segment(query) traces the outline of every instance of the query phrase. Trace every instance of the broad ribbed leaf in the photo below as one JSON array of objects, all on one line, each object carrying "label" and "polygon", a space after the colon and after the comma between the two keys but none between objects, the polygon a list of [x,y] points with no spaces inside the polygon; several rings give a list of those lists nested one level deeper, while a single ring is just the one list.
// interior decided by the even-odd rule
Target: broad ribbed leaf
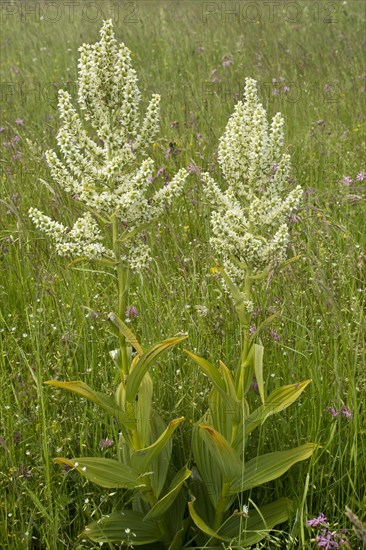
[{"label": "broad ribbed leaf", "polygon": [[310,457],[318,445],[311,443],[306,444],[286,451],[280,451],[266,454],[255,458],[246,463],[242,476],[237,476],[231,485],[229,492],[230,494],[242,492],[276,479],[282,475],[297,462],[305,460]]},{"label": "broad ribbed leaf", "polygon": [[127,412],[122,411],[113,399],[104,394],[92,390],[88,385],[81,381],[77,381],[63,382],[55,380],[45,381],[45,385],[49,385],[62,388],[77,394],[95,403],[107,412],[117,418],[118,422],[128,428],[133,430],[136,426],[136,423],[132,415]]},{"label": "broad ribbed leaf", "polygon": [[236,379],[237,395],[241,397],[247,394],[252,385],[254,373],[254,345],[250,343],[248,353],[245,358],[242,356],[239,368],[236,373]]},{"label": "broad ribbed leaf", "polygon": [[145,515],[131,510],[124,510],[120,512],[114,512],[87,526],[81,536],[86,537],[94,542],[108,542],[121,544],[128,541],[133,541],[133,546],[140,546],[146,544],[157,542],[162,540],[162,536],[158,527],[154,521],[143,521]]},{"label": "broad ribbed leaf", "polygon": [[130,456],[131,458],[131,449],[133,446],[133,442],[132,440],[127,442],[124,435],[121,430],[118,438],[117,449],[117,457],[120,462],[129,466],[131,465]]},{"label": "broad ribbed leaf", "polygon": [[306,380],[300,383],[293,384],[276,389],[270,394],[266,401],[265,405],[262,405],[255,410],[245,419],[245,426],[240,425],[233,446],[239,453],[244,448],[244,437],[248,436],[252,431],[260,425],[270,416],[282,411],[292,404],[296,400],[311,381],[312,380]]},{"label": "broad ribbed leaf", "polygon": [[210,452],[213,457],[222,476],[224,481],[231,481],[240,476],[241,476],[244,470],[244,465],[236,452],[224,437],[220,433],[210,426],[206,424],[200,424],[199,427],[201,431],[201,436],[206,443]]},{"label": "broad ribbed leaf", "polygon": [[[201,431],[197,425],[194,425],[192,432],[192,450],[194,458],[198,468],[199,473],[201,477],[208,496],[212,504],[213,508],[217,507],[221,496],[222,482],[222,476],[216,462],[207,446],[206,442],[201,435]],[[204,417],[207,421],[207,413]]]},{"label": "broad ribbed leaf", "polygon": [[195,362],[208,377],[214,385],[218,391],[226,391],[225,383],[223,378],[219,370],[215,367],[208,361],[202,357],[201,357],[186,349],[182,350]]},{"label": "broad ribbed leaf", "polygon": [[255,544],[267,536],[268,532],[275,526],[280,523],[288,521],[289,513],[293,508],[291,500],[285,498],[281,498],[273,502],[260,508],[260,513],[254,509],[250,510],[247,518],[242,516],[239,512],[235,513],[224,523],[223,527],[218,530],[221,536],[230,538],[233,543],[239,543],[244,547],[250,546]]},{"label": "broad ribbed leaf", "polygon": [[139,487],[145,487],[136,470],[129,466],[123,464],[116,460],[103,458],[88,457],[84,457],[69,459],[58,457],[53,460],[58,464],[64,464],[75,469],[82,475],[94,483],[102,487],[111,488],[120,488],[133,489]]},{"label": "broad ribbed leaf", "polygon": [[236,397],[235,384],[234,379],[232,374],[228,367],[220,360],[220,371],[225,382],[226,387],[226,391],[229,396],[235,400],[236,400],[237,396]]},{"label": "broad ribbed leaf", "polygon": [[136,408],[137,430],[141,447],[145,447],[150,441],[150,422],[152,403],[153,389],[153,385],[150,374],[147,371],[141,382],[138,394],[138,399],[136,404]]},{"label": "broad ribbed leaf", "polygon": [[182,550],[183,546],[183,539],[186,532],[189,526],[190,522],[190,518],[186,518],[182,523],[182,527],[175,534],[173,540],[170,545],[168,549],[169,550]]},{"label": "broad ribbed leaf", "polygon": [[151,519],[155,519],[161,517],[170,507],[179,493],[182,487],[184,482],[189,478],[192,472],[185,466],[175,475],[169,487],[167,492],[151,509],[145,516],[144,521]]},{"label": "broad ribbed leaf", "polygon": [[309,379],[302,382],[282,387],[274,390],[269,396],[266,404],[268,409],[272,409],[275,413],[280,411],[287,407],[291,404],[299,397],[302,392],[310,383],[312,379]]},{"label": "broad ribbed leaf", "polygon": [[138,361],[130,372],[128,376],[126,387],[126,397],[127,401],[132,402],[134,401],[139,390],[140,384],[152,361],[164,351],[179,343],[187,338],[187,336],[182,336],[180,337],[170,338],[153,346],[140,357]]},{"label": "broad ribbed leaf", "polygon": [[219,273],[223,276],[224,280],[230,291],[234,302],[235,309],[237,313],[239,320],[242,325],[245,325],[247,320],[247,313],[244,298],[244,294],[240,290],[233,282],[227,274],[223,268],[219,268]]},{"label": "broad ribbed leaf", "polygon": [[213,366],[210,362],[203,358],[193,353],[188,350],[184,349],[184,352],[200,367],[202,371],[206,374],[213,384],[215,388],[220,394],[226,405],[233,411],[239,411],[240,407],[240,403],[234,399],[227,393],[226,386],[226,382],[224,378],[219,369]]},{"label": "broad ribbed leaf", "polygon": [[264,347],[258,344],[254,344],[254,371],[256,379],[258,385],[258,389],[261,399],[263,405],[265,401],[264,391],[263,374],[263,361]]},{"label": "broad ribbed leaf", "polygon": [[139,343],[136,337],[130,329],[118,316],[111,312],[108,316],[108,320],[117,328],[120,334],[122,334],[131,345],[137,351],[139,355],[143,355],[143,348]]},{"label": "broad ribbed leaf", "polygon": [[[160,496],[165,484],[169,468],[172,450],[172,441],[170,438],[157,457],[153,462],[151,466],[152,473],[150,477],[150,481],[153,492],[156,498]],[[156,411],[152,410],[150,425],[151,437],[150,441],[152,443],[158,439],[164,431],[166,427],[163,421]]]},{"label": "broad ribbed leaf", "polygon": [[147,472],[151,464],[157,457],[161,452],[164,447],[170,439],[172,435],[177,428],[183,421],[185,417],[181,417],[171,421],[167,427],[157,440],[150,446],[140,450],[135,451],[131,456],[131,461],[135,469],[140,472],[140,474]]},{"label": "broad ribbed leaf", "polygon": [[234,426],[240,421],[240,417],[235,410],[230,409],[221,398],[219,392],[214,388],[210,393],[208,401],[209,406],[209,410],[207,413],[207,418],[205,422],[209,425],[214,427],[228,442],[231,441]]},{"label": "broad ribbed leaf", "polygon": [[223,537],[218,535],[213,529],[209,527],[203,519],[199,516],[194,507],[195,498],[193,498],[193,500],[188,503],[189,511],[191,517],[196,526],[204,533],[212,537],[217,538],[221,540],[229,540],[227,537],[226,539]]},{"label": "broad ribbed leaf", "polygon": [[298,398],[311,381],[312,380],[306,380],[302,382],[281,387],[274,390],[267,398],[265,405],[262,405],[246,418],[245,427],[245,436],[252,432],[255,428],[265,421],[268,417],[285,409],[298,399]]}]

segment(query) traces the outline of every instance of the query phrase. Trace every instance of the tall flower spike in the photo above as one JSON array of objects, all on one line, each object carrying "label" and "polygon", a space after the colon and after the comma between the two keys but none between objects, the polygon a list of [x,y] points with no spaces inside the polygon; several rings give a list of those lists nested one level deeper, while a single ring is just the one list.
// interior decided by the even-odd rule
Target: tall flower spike
[{"label": "tall flower spike", "polygon": [[257,274],[269,267],[274,267],[286,259],[289,240],[288,218],[290,213],[299,206],[303,191],[299,185],[292,190],[288,190],[288,180],[290,169],[290,156],[283,153],[284,137],[283,128],[284,122],[280,113],[275,114],[268,128],[266,112],[259,101],[255,80],[248,78],[245,85],[244,100],[238,102],[219,143],[218,158],[227,186],[226,191],[221,191],[218,185],[209,174],[203,174],[204,188],[206,195],[214,205],[211,220],[212,233],[211,244],[222,262],[225,270],[235,283],[242,289],[246,274]]},{"label": "tall flower spike", "polygon": [[[61,158],[52,150],[47,151],[45,156],[53,178],[65,191],[70,193],[90,211],[109,221],[116,217],[131,235],[131,240],[125,241],[120,251],[123,260],[135,270],[139,270],[146,266],[150,259],[149,248],[142,239],[138,228],[159,217],[162,213],[182,191],[188,172],[182,168],[162,189],[155,190],[150,183],[154,171],[154,161],[149,158],[144,158],[147,147],[153,142],[159,126],[160,96],[154,93],[144,114],[141,118],[139,108],[141,94],[137,85],[137,75],[131,64],[131,53],[124,44],[118,45],[114,35],[112,21],[104,21],[100,34],[100,41],[93,45],[85,44],[80,47],[78,90],[78,101],[80,110],[95,132],[94,138],[88,134],[81,117],[73,105],[70,93],[60,89],[58,106],[62,124],[57,135]],[[30,209],[30,215],[36,226],[54,238],[58,252],[63,255],[84,256],[92,259],[112,255],[107,247],[102,244],[102,237],[97,226],[90,213],[77,220],[71,231],[34,209]]]}]

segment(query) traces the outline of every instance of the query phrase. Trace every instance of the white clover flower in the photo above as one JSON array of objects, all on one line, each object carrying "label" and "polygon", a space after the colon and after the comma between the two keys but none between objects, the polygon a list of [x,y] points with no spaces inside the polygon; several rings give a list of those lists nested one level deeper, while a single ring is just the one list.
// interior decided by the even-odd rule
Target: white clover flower
[{"label": "white clover flower", "polygon": [[241,513],[243,517],[249,517],[249,506],[245,504],[243,504],[242,507],[242,511]]},{"label": "white clover flower", "polygon": [[[121,257],[136,271],[146,267],[150,259],[149,249],[139,234],[139,228],[159,217],[163,212],[182,191],[188,172],[182,168],[163,188],[156,190],[151,181],[155,172],[153,159],[144,158],[147,147],[153,142],[159,126],[160,96],[156,94],[152,96],[144,115],[140,117],[141,94],[137,85],[137,75],[131,64],[131,53],[124,44],[118,44],[114,36],[112,20],[103,22],[100,41],[93,45],[85,44],[80,47],[78,87],[78,100],[79,108],[88,124],[94,131],[94,138],[88,133],[68,91],[60,90],[58,106],[62,124],[57,135],[60,156],[50,149],[45,155],[52,176],[59,186],[72,195],[100,218],[111,222],[115,217],[132,236],[130,241],[122,243]],[[90,214],[79,219],[68,234],[66,228],[32,208],[29,214],[38,227],[54,238],[58,254],[98,258],[112,254],[104,245],[98,229]]]},{"label": "white clover flower", "polygon": [[[290,157],[283,152],[284,140],[284,121],[280,113],[276,114],[268,126],[266,113],[258,98],[255,80],[248,78],[245,85],[244,100],[238,102],[219,143],[218,154],[218,161],[227,184],[224,192],[208,173],[203,174],[205,194],[215,207],[211,215],[212,236],[210,242],[220,258],[227,273],[238,286],[242,287],[247,273],[256,274],[269,267],[274,267],[286,259],[289,240],[288,218],[290,213],[299,206],[303,192],[300,185],[289,191]],[[250,311],[253,305],[248,301],[246,308]]]},{"label": "white clover flower", "polygon": [[209,308],[207,306],[203,305],[194,305],[195,309],[200,317],[205,317],[207,316],[209,312]]}]

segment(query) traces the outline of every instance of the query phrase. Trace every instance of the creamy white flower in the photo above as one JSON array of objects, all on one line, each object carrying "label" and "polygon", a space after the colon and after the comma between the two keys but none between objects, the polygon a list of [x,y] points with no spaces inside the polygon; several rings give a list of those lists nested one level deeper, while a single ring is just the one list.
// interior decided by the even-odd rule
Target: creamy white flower
[{"label": "creamy white flower", "polygon": [[105,247],[102,243],[102,237],[99,229],[89,212],[77,220],[71,229],[53,220],[35,208],[30,208],[29,214],[36,227],[51,237],[55,242],[55,248],[58,254],[62,256],[67,256],[84,257],[91,260],[98,259],[105,257],[113,257],[113,252]]},{"label": "creamy white flower", "polygon": [[[131,64],[131,53],[124,44],[118,45],[114,36],[112,20],[103,22],[100,41],[93,45],[83,44],[80,49],[78,88],[78,103],[84,118],[94,130],[94,139],[90,136],[67,91],[60,90],[58,106],[62,124],[56,137],[61,155],[49,149],[45,155],[52,176],[59,186],[71,194],[93,212],[109,220],[115,215],[134,236],[128,244],[123,243],[122,257],[136,270],[146,266],[150,258],[148,247],[138,234],[138,228],[160,216],[164,210],[182,191],[188,172],[182,168],[161,190],[150,184],[155,171],[153,159],[144,158],[146,149],[153,142],[159,126],[160,96],[154,93],[144,115],[140,117],[141,94],[137,85],[137,75]],[[38,227],[54,237],[58,252],[62,254],[82,255],[96,258],[110,253],[102,244],[100,235],[96,238],[96,222],[84,216],[78,220],[66,238],[60,238],[62,225],[33,210],[31,216]],[[93,240],[87,233],[88,226],[93,234]],[[85,248],[81,246],[85,237]]]},{"label": "creamy white flower", "polygon": [[[222,191],[218,185],[209,174],[202,174],[205,193],[214,206],[211,216],[212,237],[211,244],[222,261],[224,268],[233,281],[242,287],[246,273],[258,273],[268,267],[274,267],[286,259],[289,240],[288,218],[290,213],[299,206],[303,192],[300,186],[289,190],[290,157],[283,152],[284,140],[283,119],[280,113],[275,114],[269,127],[266,113],[258,98],[255,80],[247,78],[243,100],[238,102],[219,143],[218,160],[227,184],[226,190]],[[247,309],[251,310],[252,304],[247,303]]]}]

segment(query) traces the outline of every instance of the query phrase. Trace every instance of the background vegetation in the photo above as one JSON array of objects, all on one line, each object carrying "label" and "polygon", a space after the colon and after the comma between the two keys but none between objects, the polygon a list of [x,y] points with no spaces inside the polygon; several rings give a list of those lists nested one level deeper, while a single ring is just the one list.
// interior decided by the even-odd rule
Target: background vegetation
[{"label": "background vegetation", "polygon": [[[366,520],[365,337],[366,234],[365,230],[364,119],[366,80],[364,49],[365,3],[358,1],[332,2],[228,2],[173,1],[97,2],[2,2],[0,262],[0,362],[1,426],[0,430],[1,549],[86,548],[76,539],[95,509],[104,514],[126,498],[123,492],[111,495],[72,472],[68,474],[52,463],[53,456],[113,455],[113,449],[98,448],[103,437],[116,441],[115,426],[107,424],[102,413],[77,397],[42,385],[49,378],[82,379],[95,389],[108,390],[117,376],[108,353],[115,343],[105,323],[105,314],[114,308],[110,277],[80,268],[70,269],[29,221],[27,211],[31,205],[66,223],[73,219],[73,201],[54,189],[42,153],[54,145],[58,126],[57,89],[65,88],[76,94],[78,46],[97,41],[102,20],[112,16],[117,38],[130,48],[145,102],[155,91],[162,95],[161,131],[152,153],[158,167],[164,166],[166,176],[191,163],[192,173],[184,196],[148,234],[156,258],[143,280],[136,280],[131,302],[140,314],[129,323],[145,346],[182,331],[189,333],[189,348],[215,362],[221,358],[234,368],[239,358],[240,336],[233,309],[216,279],[209,245],[209,210],[204,201],[196,165],[220,177],[216,161],[216,147],[248,75],[258,80],[261,99],[270,116],[280,110],[285,118],[288,149],[292,156],[294,180],[305,188],[304,206],[293,220],[293,254],[301,254],[301,261],[293,264],[271,284],[268,301],[253,322],[255,326],[272,309],[282,312],[272,327],[263,335],[267,389],[308,378],[314,380],[297,404],[267,422],[258,436],[263,451],[289,448],[312,440],[323,447],[309,462],[300,463],[282,478],[256,491],[252,496],[260,504],[283,494],[295,500],[297,511],[290,523],[260,548],[314,548],[314,531],[305,526],[306,519],[324,513],[335,529],[352,527],[344,515],[345,504]],[[182,415],[188,420],[175,438],[177,467],[189,460],[190,423],[200,418],[209,384],[178,348],[160,362],[153,373],[158,407],[165,420]],[[341,413],[342,406],[352,413],[351,417]]]}]

